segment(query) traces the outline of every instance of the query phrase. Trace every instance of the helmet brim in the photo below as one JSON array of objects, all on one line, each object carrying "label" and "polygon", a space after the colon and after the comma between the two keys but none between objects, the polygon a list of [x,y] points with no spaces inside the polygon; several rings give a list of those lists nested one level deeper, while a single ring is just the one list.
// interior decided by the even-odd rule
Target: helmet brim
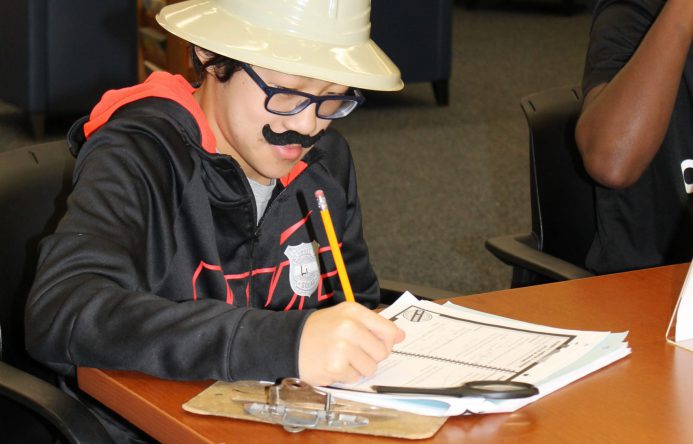
[{"label": "helmet brim", "polygon": [[399,70],[384,52],[370,39],[363,43],[347,46],[343,46],[311,40],[287,33],[282,33],[254,25],[222,10],[209,2],[184,2],[167,6],[157,14],[156,19],[163,28],[186,41],[215,53],[257,66],[289,74],[308,77],[346,86],[379,91],[393,91],[402,89],[403,85]]}]

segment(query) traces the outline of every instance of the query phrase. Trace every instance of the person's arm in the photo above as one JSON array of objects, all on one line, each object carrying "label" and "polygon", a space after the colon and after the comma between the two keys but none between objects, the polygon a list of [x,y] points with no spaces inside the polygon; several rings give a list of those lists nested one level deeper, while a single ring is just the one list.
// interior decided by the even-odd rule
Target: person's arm
[{"label": "person's arm", "polygon": [[667,130],[693,35],[693,2],[689,0],[669,0],[631,58],[611,81],[596,86],[586,93],[582,113],[577,123],[575,136],[586,170],[596,181],[605,186],[615,188],[627,187],[635,182],[649,165],[661,145]]}]

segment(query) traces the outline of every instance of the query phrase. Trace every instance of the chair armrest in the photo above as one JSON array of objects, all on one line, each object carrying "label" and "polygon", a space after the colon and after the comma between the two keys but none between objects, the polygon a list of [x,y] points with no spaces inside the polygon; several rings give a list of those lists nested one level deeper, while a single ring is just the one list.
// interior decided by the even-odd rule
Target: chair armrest
[{"label": "chair armrest", "polygon": [[392,280],[379,279],[381,295],[381,304],[390,305],[406,291],[408,291],[420,299],[431,300],[450,298],[459,296],[461,294],[445,290]]},{"label": "chair armrest", "polygon": [[487,239],[485,243],[486,248],[499,259],[509,265],[523,268],[558,281],[594,276],[594,274],[586,269],[538,250],[534,236],[530,234],[517,234],[494,237]]},{"label": "chair armrest", "polygon": [[83,405],[56,387],[39,378],[0,361],[0,396],[8,398],[28,408],[50,422],[71,443],[112,443],[110,436],[92,413]]}]

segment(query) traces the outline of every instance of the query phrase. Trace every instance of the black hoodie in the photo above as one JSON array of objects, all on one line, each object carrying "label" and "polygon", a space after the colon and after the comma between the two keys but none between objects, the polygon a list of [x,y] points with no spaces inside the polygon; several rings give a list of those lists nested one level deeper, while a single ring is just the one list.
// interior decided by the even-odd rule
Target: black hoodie
[{"label": "black hoodie", "polygon": [[330,129],[287,178],[278,181],[272,200],[258,226],[251,186],[237,163],[229,156],[209,153],[209,127],[192,97],[192,89],[179,77],[160,73],[141,85],[106,95],[89,119],[77,123],[68,136],[77,159],[68,210],[54,234],[42,241],[38,269],[26,310],[26,342],[30,355],[66,376],[73,376],[76,366],[134,370],[169,379],[273,379],[298,375],[298,345],[304,321],[313,310],[344,301],[322,222],[313,198],[315,189],[324,190],[357,301],[371,307],[378,305],[379,289],[362,235],[361,218],[352,160],[346,143],[337,132]]}]

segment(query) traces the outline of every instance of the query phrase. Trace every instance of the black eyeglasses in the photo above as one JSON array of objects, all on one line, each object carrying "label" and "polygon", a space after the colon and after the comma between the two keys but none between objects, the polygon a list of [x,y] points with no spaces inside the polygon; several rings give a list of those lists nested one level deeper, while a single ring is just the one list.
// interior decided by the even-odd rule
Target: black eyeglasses
[{"label": "black eyeglasses", "polygon": [[286,116],[298,114],[313,103],[317,103],[316,114],[318,118],[333,120],[345,117],[366,100],[359,90],[354,89],[354,95],[335,95],[317,96],[299,91],[283,88],[269,87],[248,64],[242,62],[241,67],[266,94],[265,106],[266,110],[274,114]]}]

